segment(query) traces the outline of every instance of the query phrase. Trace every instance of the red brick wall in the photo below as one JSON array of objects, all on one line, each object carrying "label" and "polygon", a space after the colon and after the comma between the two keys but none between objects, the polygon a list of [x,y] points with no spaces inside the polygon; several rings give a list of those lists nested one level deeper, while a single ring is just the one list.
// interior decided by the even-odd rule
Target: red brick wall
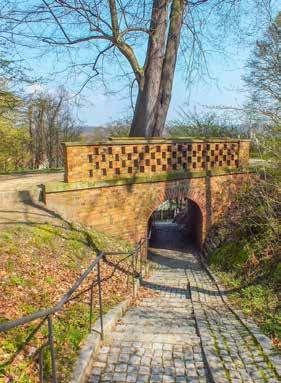
[{"label": "red brick wall", "polygon": [[65,143],[65,182],[91,182],[147,176],[154,176],[157,174],[172,174],[176,172],[198,172],[208,170],[219,170],[244,168],[248,166],[249,152],[249,140],[222,139],[217,138],[209,139],[197,139],[179,138],[175,139],[163,138],[144,139],[129,138],[125,139],[112,139],[103,143],[88,144],[82,143]]},{"label": "red brick wall", "polygon": [[109,233],[128,240],[133,243],[145,236],[147,232],[147,226],[150,214],[169,198],[178,197],[182,198],[186,197],[192,200],[200,207],[202,214],[202,235],[203,241],[207,231],[226,209],[229,205],[237,188],[249,175],[241,173],[217,176],[149,183],[142,183],[118,186],[112,186],[57,192],[47,192],[45,196],[47,207],[55,210],[68,220],[94,228],[99,231]]}]

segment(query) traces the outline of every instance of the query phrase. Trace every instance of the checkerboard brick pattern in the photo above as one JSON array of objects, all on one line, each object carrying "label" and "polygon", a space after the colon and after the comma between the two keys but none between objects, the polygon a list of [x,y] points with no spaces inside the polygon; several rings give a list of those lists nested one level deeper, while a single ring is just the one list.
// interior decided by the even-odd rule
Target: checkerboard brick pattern
[{"label": "checkerboard brick pattern", "polygon": [[206,170],[231,169],[236,169],[248,166],[249,150],[249,140],[198,140],[188,141],[188,139],[168,140],[170,139],[127,139],[122,141],[112,140],[104,143],[94,144],[69,143],[65,144],[66,169],[66,182],[75,182],[84,181],[89,182],[137,177],[177,172],[198,172]]}]

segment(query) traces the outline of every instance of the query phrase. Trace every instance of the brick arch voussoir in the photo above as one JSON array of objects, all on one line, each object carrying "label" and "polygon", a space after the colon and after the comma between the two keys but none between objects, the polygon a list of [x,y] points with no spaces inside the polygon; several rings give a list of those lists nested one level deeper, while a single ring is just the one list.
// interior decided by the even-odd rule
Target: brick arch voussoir
[{"label": "brick arch voussoir", "polygon": [[155,198],[153,202],[147,209],[141,220],[142,224],[146,225],[150,217],[155,210],[168,199],[173,199],[178,197],[183,198],[187,198],[191,200],[196,203],[200,210],[204,220],[206,213],[206,202],[205,198],[204,193],[199,190],[193,190],[192,188],[183,191],[175,189],[168,189],[158,194],[157,198]]},{"label": "brick arch voussoir", "polygon": [[204,193],[198,190],[190,190],[192,191],[188,192],[186,197],[196,203],[196,204],[200,209],[203,216],[206,210],[206,202],[205,198]]}]

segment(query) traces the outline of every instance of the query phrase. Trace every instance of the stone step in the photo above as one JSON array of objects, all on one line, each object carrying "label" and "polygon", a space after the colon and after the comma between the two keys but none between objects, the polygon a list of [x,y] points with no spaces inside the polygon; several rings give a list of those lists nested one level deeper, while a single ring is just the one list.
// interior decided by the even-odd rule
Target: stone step
[{"label": "stone step", "polygon": [[200,343],[200,339],[197,335],[179,334],[174,334],[160,333],[156,334],[152,332],[148,332],[144,333],[135,331],[131,333],[127,332],[117,332],[115,331],[107,337],[106,336],[106,341],[112,342],[113,338],[115,342],[123,341],[130,342],[144,342],[168,344],[189,345],[194,345]]},{"label": "stone step", "polygon": [[179,325],[164,322],[151,324],[144,323],[143,321],[139,321],[137,328],[135,324],[130,325],[126,324],[120,324],[116,326],[115,332],[120,332],[128,334],[143,333],[147,333],[160,334],[166,331],[171,334],[196,335],[195,324],[194,322],[188,325],[186,324],[177,324]]},{"label": "stone step", "polygon": [[172,324],[174,324],[173,323],[181,325],[184,323],[194,323],[194,320],[192,316],[188,316],[187,314],[183,313],[182,315],[176,314],[176,315],[171,312],[167,314],[163,312],[162,316],[160,312],[156,312],[154,316],[148,314],[145,318],[139,318],[141,317],[137,313],[133,314],[129,314],[122,318],[122,323],[129,324],[134,324],[138,322],[147,323],[155,323],[155,321],[157,321],[161,323],[164,322],[168,322]]},{"label": "stone step", "polygon": [[170,297],[156,296],[158,297],[151,298],[147,298],[143,299],[140,303],[140,305],[148,305],[146,304],[159,305],[160,307],[165,306],[175,307],[177,306],[181,307],[184,305],[188,305],[190,301],[190,300],[187,299],[183,300],[183,299],[176,296]]},{"label": "stone step", "polygon": [[[142,300],[127,311],[125,315],[118,323],[113,333],[106,340],[108,352],[108,363],[104,363],[104,371],[117,373],[126,372],[122,376],[118,376],[117,382],[159,382],[166,383],[170,382],[225,383],[276,383],[280,381],[275,370],[266,362],[257,345],[225,305],[219,296],[216,287],[193,255],[188,253],[182,255],[181,264],[184,268],[184,258],[188,268],[183,272],[175,268],[177,260],[173,263],[171,251],[163,250],[163,258],[167,255],[166,260],[171,266],[164,269],[159,268],[144,287],[160,293]],[[186,282],[185,273],[192,284],[192,300],[188,298],[189,289]],[[98,382],[103,382],[103,375],[98,372]],[[104,355],[101,355],[101,361],[104,361]],[[114,374],[109,380],[114,381]],[[173,255],[180,256],[175,251]],[[130,377],[131,372],[136,374]],[[200,337],[196,334],[198,329]]]}]

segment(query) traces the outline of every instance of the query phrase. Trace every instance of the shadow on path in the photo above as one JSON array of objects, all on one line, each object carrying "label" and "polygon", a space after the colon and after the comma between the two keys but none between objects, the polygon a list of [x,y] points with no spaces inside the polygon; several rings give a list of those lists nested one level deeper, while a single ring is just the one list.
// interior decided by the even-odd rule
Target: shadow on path
[{"label": "shadow on path", "polygon": [[[167,272],[171,269],[181,269],[183,270],[192,269],[193,273],[202,272],[202,266],[200,260],[196,256],[198,249],[195,244],[191,242],[189,238],[186,238],[181,230],[181,226],[176,223],[168,222],[158,222],[153,224],[148,258],[156,267],[167,268]],[[199,287],[188,286],[191,292],[194,291],[211,296],[219,296],[220,293],[224,296],[240,291],[242,287],[224,290],[223,290],[219,293],[217,289],[212,290]],[[164,291],[171,288],[168,284],[161,285],[143,281],[142,283],[144,286],[153,290]],[[180,294],[186,292],[186,296],[189,296],[188,290],[175,288],[173,292]]]}]

